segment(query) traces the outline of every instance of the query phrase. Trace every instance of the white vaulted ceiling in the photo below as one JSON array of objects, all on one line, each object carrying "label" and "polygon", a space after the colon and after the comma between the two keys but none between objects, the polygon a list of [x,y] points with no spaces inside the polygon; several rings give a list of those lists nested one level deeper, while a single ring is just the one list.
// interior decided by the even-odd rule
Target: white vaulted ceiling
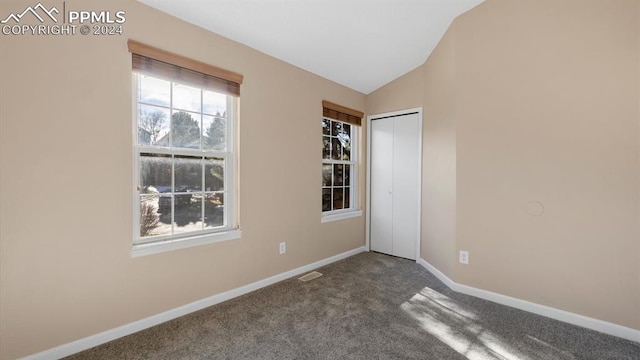
[{"label": "white vaulted ceiling", "polygon": [[358,91],[367,94],[421,65],[431,53],[455,17],[479,4],[485,0],[191,0],[187,1],[167,0],[138,0],[143,3],[321,76]]}]

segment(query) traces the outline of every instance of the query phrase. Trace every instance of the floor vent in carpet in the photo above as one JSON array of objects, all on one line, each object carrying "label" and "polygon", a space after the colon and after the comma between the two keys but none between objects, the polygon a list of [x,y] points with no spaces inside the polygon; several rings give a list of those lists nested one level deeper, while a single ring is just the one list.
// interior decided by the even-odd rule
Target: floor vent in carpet
[{"label": "floor vent in carpet", "polygon": [[318,272],[314,271],[313,272],[309,273],[298,278],[299,280],[304,281],[309,281],[324,275]]}]

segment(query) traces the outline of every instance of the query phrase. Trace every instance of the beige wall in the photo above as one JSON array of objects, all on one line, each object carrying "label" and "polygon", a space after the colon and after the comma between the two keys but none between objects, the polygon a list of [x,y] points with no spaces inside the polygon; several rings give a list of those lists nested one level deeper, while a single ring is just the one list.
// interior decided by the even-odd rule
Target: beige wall
[{"label": "beige wall", "polygon": [[423,103],[423,91],[424,83],[423,66],[420,66],[386,85],[371,93],[366,96],[366,104],[367,114],[373,115],[400,110],[421,107]]},{"label": "beige wall", "polygon": [[[639,71],[640,58],[638,0],[599,1],[593,0],[533,1],[490,0],[457,18],[424,66],[424,140],[422,257],[457,282],[640,330],[640,234]],[[404,79],[386,86],[367,97],[367,111],[386,112],[410,104],[385,102],[391,88],[393,99],[414,98],[412,90],[402,92]],[[470,266],[457,264],[457,249],[470,251]],[[540,217],[528,214],[533,202],[543,203],[545,211]],[[432,212],[428,200],[432,201],[447,214]]]},{"label": "beige wall", "polygon": [[[456,281],[473,286],[630,327],[640,328],[640,306],[638,208],[638,91],[637,0],[601,1],[597,0],[531,1],[490,0],[456,20],[457,134],[457,248],[470,250],[470,266],[457,265]],[[543,203],[545,210],[541,216],[530,216],[528,208],[531,201]]]},{"label": "beige wall", "polygon": [[[0,36],[0,117],[1,121],[0,254],[0,359],[10,359],[42,351],[141,319],[234,288],[365,245],[364,217],[321,224],[320,101],[324,99],[364,111],[365,96],[133,1],[124,0],[88,6],[85,2],[66,0],[67,9],[126,10],[125,36],[106,37]],[[243,239],[131,259],[132,223],[132,107],[130,58],[125,41],[130,38],[243,74],[240,129],[240,220]],[[23,1],[0,2],[0,14],[23,11],[26,5]],[[278,242],[287,241],[287,255],[278,255]]]},{"label": "beige wall", "polygon": [[456,141],[456,98],[455,29],[450,28],[424,66],[424,87],[423,163],[421,246],[421,257],[449,277],[454,278],[456,261],[454,254],[456,250]]}]

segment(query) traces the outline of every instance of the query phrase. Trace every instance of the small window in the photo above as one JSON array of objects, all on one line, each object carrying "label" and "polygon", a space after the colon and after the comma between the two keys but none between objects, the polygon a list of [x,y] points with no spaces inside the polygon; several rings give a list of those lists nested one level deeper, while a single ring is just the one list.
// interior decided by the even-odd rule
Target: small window
[{"label": "small window", "polygon": [[[328,218],[335,215],[341,215],[351,212],[358,211],[359,207],[357,203],[358,195],[357,182],[358,174],[358,132],[361,119],[363,115],[362,113],[323,101],[322,136],[323,145],[322,156],[322,208],[323,218]],[[352,114],[345,113],[351,111]]]},{"label": "small window", "polygon": [[213,241],[230,239],[229,232],[237,228],[235,209],[236,148],[234,142],[236,119],[236,93],[208,79],[206,74],[157,60],[134,52],[133,59],[135,114],[134,118],[135,138],[135,174],[136,196],[134,205],[137,222],[134,237],[134,249],[150,245],[170,243],[172,248],[176,248],[177,240],[196,240],[177,248],[203,243],[205,237]]}]

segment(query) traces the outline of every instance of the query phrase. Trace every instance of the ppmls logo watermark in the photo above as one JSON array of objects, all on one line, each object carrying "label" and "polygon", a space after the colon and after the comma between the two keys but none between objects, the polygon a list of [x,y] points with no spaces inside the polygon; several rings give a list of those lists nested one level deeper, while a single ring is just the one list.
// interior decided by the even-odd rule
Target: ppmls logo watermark
[{"label": "ppmls logo watermark", "polygon": [[126,21],[126,11],[79,11],[66,9],[66,2],[62,2],[61,10],[54,6],[48,8],[41,3],[26,8],[21,12],[10,14],[0,21],[2,34],[7,36],[40,35],[123,35],[123,26]]}]

